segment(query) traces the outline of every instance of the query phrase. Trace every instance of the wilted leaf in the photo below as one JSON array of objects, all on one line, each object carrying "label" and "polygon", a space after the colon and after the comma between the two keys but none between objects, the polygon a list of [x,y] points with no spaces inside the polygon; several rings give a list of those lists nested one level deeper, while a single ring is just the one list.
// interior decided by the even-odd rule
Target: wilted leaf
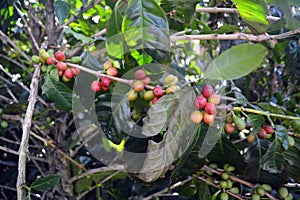
[{"label": "wilted leaf", "polygon": [[58,175],[49,175],[43,178],[39,178],[34,181],[31,186],[31,189],[33,189],[37,191],[44,192],[49,190],[56,186],[59,182],[61,177]]},{"label": "wilted leaf", "polygon": [[208,79],[224,80],[228,80],[237,79],[247,75],[254,70],[258,68],[263,61],[264,57],[267,55],[268,51],[263,45],[259,44],[242,44],[233,47],[225,51],[219,56],[214,59],[210,64],[205,72],[205,77]]}]

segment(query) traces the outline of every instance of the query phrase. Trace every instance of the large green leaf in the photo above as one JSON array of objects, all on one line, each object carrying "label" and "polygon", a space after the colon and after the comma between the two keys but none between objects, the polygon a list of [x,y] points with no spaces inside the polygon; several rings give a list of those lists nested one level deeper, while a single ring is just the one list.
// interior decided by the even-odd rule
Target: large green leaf
[{"label": "large green leaf", "polygon": [[47,98],[55,102],[56,106],[61,109],[66,110],[71,110],[72,108],[72,90],[66,86],[66,85],[61,82],[56,80],[49,75],[48,74],[45,78],[44,85],[43,83],[42,90],[45,95],[46,93]]},{"label": "large green leaf", "polygon": [[296,138],[295,136],[295,144],[294,146],[289,148],[284,154],[288,164],[287,166],[288,170],[290,176],[298,182],[300,182],[300,172],[299,174],[300,168],[300,138]]},{"label": "large green leaf", "polygon": [[280,142],[276,137],[269,147],[265,155],[260,159],[262,169],[263,169],[271,173],[281,173],[285,163],[286,163],[284,157],[284,150]]},{"label": "large green leaf", "polygon": [[[124,15],[122,26],[123,35],[127,45],[128,45],[133,56],[137,61],[139,65],[150,63],[154,60],[160,63],[165,63],[169,61],[170,41],[169,37],[168,22],[164,12],[159,6],[155,0],[129,0],[128,5],[126,11]],[[137,53],[138,50],[141,53]]]},{"label": "large green leaf", "polygon": [[205,77],[208,79],[224,80],[228,80],[237,79],[247,75],[252,71],[259,67],[268,52],[264,46],[260,44],[253,44],[255,45],[247,44],[243,44],[232,47],[224,52],[219,56],[212,61],[205,72]]},{"label": "large green leaf", "polygon": [[39,178],[34,181],[31,186],[31,189],[33,189],[37,191],[44,192],[49,190],[56,186],[59,182],[61,177],[58,175],[49,175],[43,178]]},{"label": "large green leaf", "polygon": [[107,36],[106,44],[106,48],[109,56],[116,59],[123,59],[124,53],[124,39],[122,34],[121,33],[123,16],[120,13],[117,8],[118,4],[119,3],[117,3],[107,23],[107,31],[106,38]]},{"label": "large green leaf", "polygon": [[162,142],[156,142],[152,140],[149,140],[148,145],[146,158],[145,159],[143,168],[140,171],[139,178],[146,182],[152,182],[156,180],[160,177],[164,175],[168,170],[169,165],[182,155],[182,153],[186,151],[193,142],[195,135],[198,126],[190,120],[190,114],[194,109],[193,99],[195,98],[195,91],[191,88],[187,88],[177,92],[178,102],[168,122],[168,126],[167,130],[164,134]]},{"label": "large green leaf", "polygon": [[292,12],[290,4],[290,3],[294,4],[292,3],[294,2],[289,2],[289,0],[280,0],[282,1],[278,1],[279,8],[284,12],[284,18],[286,21],[286,28],[290,30],[292,30],[298,28],[300,25],[300,21],[295,18],[294,19],[294,14]]},{"label": "large green leaf", "polygon": [[60,24],[62,24],[66,18],[67,18],[70,13],[70,7],[69,3],[66,2],[61,0],[57,0],[56,2],[55,0],[55,13],[57,17]]},{"label": "large green leaf", "polygon": [[255,29],[255,33],[260,34],[258,33],[263,33],[267,30],[268,26],[268,21],[266,20],[266,16],[268,12],[267,6],[263,0],[246,0],[248,1],[242,0],[232,0],[233,4],[234,2],[241,16],[243,21],[248,24],[251,28]]}]

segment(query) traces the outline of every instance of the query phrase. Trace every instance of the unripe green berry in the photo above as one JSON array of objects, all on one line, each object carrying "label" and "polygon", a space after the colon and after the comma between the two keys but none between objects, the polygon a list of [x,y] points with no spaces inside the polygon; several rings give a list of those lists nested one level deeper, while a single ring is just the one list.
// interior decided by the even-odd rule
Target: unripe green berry
[{"label": "unripe green berry", "polygon": [[237,129],[241,131],[241,130],[245,129],[246,125],[245,121],[241,118],[239,117],[234,117],[234,121],[235,125],[237,128]]},{"label": "unripe green berry", "polygon": [[288,145],[289,147],[293,147],[295,145],[295,141],[293,137],[291,136],[287,136]]},{"label": "unripe green berry", "polygon": [[224,189],[227,188],[227,181],[223,180],[221,180],[220,183],[220,187]]},{"label": "unripe green berry", "polygon": [[230,188],[228,189],[232,188],[233,184],[231,180],[229,179],[226,180],[227,184],[227,188]]},{"label": "unripe green berry", "polygon": [[35,55],[34,54],[31,58],[33,62],[34,63],[39,64],[41,61],[39,56]]},{"label": "unripe green berry", "polygon": [[229,178],[229,174],[226,172],[222,172],[221,175],[222,179],[227,180]]},{"label": "unripe green berry", "polygon": [[178,82],[178,78],[175,76],[171,74],[167,75],[164,79],[164,84],[169,86],[176,85]]},{"label": "unripe green berry", "polygon": [[239,194],[239,192],[240,192],[238,187],[232,187],[231,189],[230,187],[230,192],[234,194]]},{"label": "unripe green berry", "polygon": [[222,192],[220,196],[220,200],[228,200],[229,199],[229,195],[225,192]]},{"label": "unripe green berry", "polygon": [[284,198],[284,199],[288,197],[289,195],[289,193],[287,189],[288,188],[282,187],[280,188],[279,188],[278,192],[280,197]]},{"label": "unripe green berry", "polygon": [[148,101],[149,100],[155,99],[154,98],[154,96],[152,90],[147,91],[145,92],[143,98],[144,96],[144,99]]},{"label": "unripe green berry", "polygon": [[1,121],[0,125],[1,125],[2,128],[7,128],[8,126],[8,122],[6,121]]},{"label": "unripe green berry", "polygon": [[137,99],[138,95],[138,93],[133,90],[131,90],[128,94],[128,99],[129,101],[133,101]]},{"label": "unripe green berry", "polygon": [[267,184],[264,184],[260,186],[265,190],[265,191],[270,192],[272,191],[272,187],[271,186]]},{"label": "unripe green berry", "polygon": [[261,195],[259,196],[264,196],[265,194],[265,190],[261,187],[257,187],[256,190],[257,194]]},{"label": "unripe green berry", "polygon": [[253,193],[251,196],[251,200],[260,200],[260,195],[256,194],[258,193]]},{"label": "unripe green berry", "polygon": [[80,64],[82,62],[82,58],[79,56],[75,56],[71,58],[70,62],[71,62],[75,64]]},{"label": "unripe green berry", "polygon": [[218,167],[219,166],[215,163],[211,163],[210,162],[209,167],[213,169],[217,169]]}]

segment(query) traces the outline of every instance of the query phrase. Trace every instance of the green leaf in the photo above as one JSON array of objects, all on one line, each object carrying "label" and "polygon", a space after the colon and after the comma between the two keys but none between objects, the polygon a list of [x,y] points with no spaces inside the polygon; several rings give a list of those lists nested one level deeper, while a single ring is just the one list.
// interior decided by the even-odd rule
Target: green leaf
[{"label": "green leaf", "polygon": [[33,189],[37,191],[44,192],[49,190],[56,186],[59,182],[61,178],[61,176],[57,175],[49,175],[43,178],[39,178],[34,181],[31,186],[31,189]]},{"label": "green leaf", "polygon": [[71,27],[66,27],[64,30],[64,31],[66,34],[70,34],[74,36],[75,39],[79,40],[83,43],[88,43],[93,41],[93,39],[82,34],[76,32],[71,29]]},{"label": "green leaf", "polygon": [[260,130],[262,126],[265,121],[264,117],[260,115],[250,114],[248,115],[247,116],[247,117],[250,121],[253,126],[253,133],[256,134],[257,134],[259,130]]},{"label": "green leaf", "polygon": [[86,53],[85,57],[82,63],[82,65],[90,69],[97,70],[102,70],[103,68],[102,66],[97,59],[98,58],[95,58],[92,54],[88,53]]},{"label": "green leaf", "polygon": [[50,76],[48,74],[45,78],[44,85],[43,83],[42,90],[45,95],[46,93],[47,98],[55,102],[56,106],[61,109],[66,110],[71,110],[72,108],[72,90],[62,83],[61,82],[54,79]]},{"label": "green leaf", "polygon": [[56,15],[58,19],[60,24],[62,24],[64,21],[68,16],[70,12],[70,7],[69,3],[66,2],[61,0],[57,0],[56,2],[55,0],[55,15]]},{"label": "green leaf", "polygon": [[85,177],[83,178],[82,178],[78,180],[77,180],[73,183],[74,185],[74,192],[77,194],[79,194],[83,192],[88,190],[90,187],[91,189],[91,187],[93,183],[93,179]]},{"label": "green leaf", "polygon": [[299,174],[300,168],[300,138],[294,137],[295,141],[295,145],[292,147],[288,148],[288,149],[284,154],[288,164],[287,165],[288,171],[290,176],[298,182],[300,182],[300,172]]},{"label": "green leaf", "polygon": [[205,76],[207,79],[224,80],[228,80],[237,79],[247,75],[254,70],[258,68],[263,61],[264,57],[267,55],[268,51],[263,45],[259,44],[253,44],[255,45],[247,44],[242,44],[233,47],[229,49],[224,52],[219,56],[212,61],[205,72]]},{"label": "green leaf", "polygon": [[148,142],[147,154],[142,168],[138,177],[142,180],[146,182],[152,182],[156,180],[160,177],[164,175],[168,170],[169,165],[181,156],[182,152],[185,152],[193,142],[195,137],[198,125],[194,123],[190,120],[190,114],[194,109],[193,99],[195,98],[195,91],[191,88],[187,88],[177,92],[178,98],[178,103],[176,106],[176,108],[168,121],[168,130],[164,133],[162,142],[156,142],[150,139]]},{"label": "green leaf", "polygon": [[285,114],[283,110],[278,106],[276,106],[273,102],[273,105],[269,104],[271,103],[263,102],[259,102],[258,105],[266,111],[268,111],[272,113],[279,114]]},{"label": "green leaf", "polygon": [[129,0],[127,8],[124,15],[122,26],[123,36],[128,46],[131,53],[131,49],[136,57],[136,51],[139,51],[141,56],[138,57],[139,65],[151,63],[149,62],[153,61],[148,58],[152,57],[154,61],[161,63],[169,62],[170,41],[168,28],[169,28],[167,19],[163,10],[158,5],[155,0]]},{"label": "green leaf", "polygon": [[222,131],[222,129],[218,128],[216,124],[212,125],[214,126],[209,127],[202,144],[198,152],[199,159],[200,158],[204,158],[213,148],[218,141],[220,137],[220,135]]},{"label": "green leaf", "polygon": [[263,33],[267,30],[268,26],[268,21],[266,20],[266,16],[268,12],[267,6],[263,0],[246,0],[248,1],[242,0],[232,0],[232,1],[236,6],[241,16],[243,21],[255,29],[255,30],[258,34]]},{"label": "green leaf", "polygon": [[279,140],[275,138],[271,145],[269,147],[267,151],[260,161],[261,163],[261,168],[271,173],[278,173],[282,172],[284,166],[286,162],[285,163],[284,154],[284,150]]},{"label": "green leaf", "polygon": [[107,33],[106,38],[107,36],[106,44],[106,48],[109,55],[111,57],[115,59],[123,59],[124,55],[124,39],[122,33],[121,35],[122,29],[122,23],[123,17],[120,13],[117,8],[118,4],[117,4],[110,17],[110,18],[107,23]]},{"label": "green leaf", "polygon": [[[293,30],[299,27],[300,25],[300,21],[293,17],[294,15],[290,6],[289,2],[289,0],[280,0],[282,1],[278,1],[278,5],[281,10],[282,10],[284,14],[284,18],[286,21],[286,28],[290,30]],[[294,3],[292,2],[290,2],[290,3]]]}]

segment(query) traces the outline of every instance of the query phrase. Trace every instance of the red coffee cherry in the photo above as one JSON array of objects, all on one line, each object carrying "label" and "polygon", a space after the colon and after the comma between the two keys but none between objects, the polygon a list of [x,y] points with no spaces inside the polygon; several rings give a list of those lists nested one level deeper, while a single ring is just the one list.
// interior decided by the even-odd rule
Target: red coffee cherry
[{"label": "red coffee cherry", "polygon": [[235,128],[234,125],[230,124],[232,123],[227,123],[224,125],[224,129],[226,133],[231,134],[235,132]]},{"label": "red coffee cherry", "polygon": [[214,94],[214,90],[212,86],[210,85],[204,85],[201,92],[204,97],[207,98],[208,98]]},{"label": "red coffee cherry", "polygon": [[102,77],[101,79],[101,83],[102,87],[105,87],[106,88],[110,86],[111,82],[109,78],[107,77]]},{"label": "red coffee cherry", "polygon": [[91,90],[94,92],[99,92],[101,89],[101,83],[98,81],[93,81],[91,84]]},{"label": "red coffee cherry", "polygon": [[146,78],[146,72],[145,74],[144,70],[140,69],[136,71],[135,74],[135,78],[139,80],[142,80]]},{"label": "red coffee cherry", "polygon": [[199,96],[194,99],[194,105],[197,107],[195,108],[201,109],[199,108],[204,108],[205,107],[207,103],[207,99],[206,98],[202,96]]},{"label": "red coffee cherry", "polygon": [[56,59],[53,57],[48,57],[46,61],[47,64],[50,65],[51,65],[56,63]]},{"label": "red coffee cherry", "polygon": [[209,125],[214,121],[215,115],[207,114],[209,113],[204,112],[203,119],[204,122],[208,125]]},{"label": "red coffee cherry", "polygon": [[258,133],[257,134],[259,138],[263,138],[262,139],[266,138],[267,134],[265,130],[262,128],[258,131]]},{"label": "red coffee cherry", "polygon": [[142,80],[145,86],[146,85],[147,85],[151,83],[151,81],[150,77],[146,77]]},{"label": "red coffee cherry", "polygon": [[204,109],[205,109],[205,112],[209,114],[216,114],[217,113],[216,108],[216,106],[212,103],[207,103]]},{"label": "red coffee cherry", "polygon": [[60,51],[57,51],[57,53],[56,51],[54,55],[57,60],[61,61],[65,61],[66,57],[64,53]]},{"label": "red coffee cherry", "polygon": [[62,62],[58,62],[56,65],[56,68],[60,71],[64,71],[68,68],[67,67],[66,63]]},{"label": "red coffee cherry", "polygon": [[164,93],[163,89],[159,86],[156,86],[153,90],[153,94],[154,96],[160,98],[158,97],[162,97]]},{"label": "red coffee cherry", "polygon": [[71,69],[74,76],[78,76],[80,72],[80,69],[76,67],[72,67],[69,69]]},{"label": "red coffee cherry", "polygon": [[268,125],[265,124],[265,126],[264,124],[262,128],[266,131],[267,134],[273,134],[275,131],[272,126]]},{"label": "red coffee cherry", "polygon": [[70,79],[74,76],[71,69],[69,68],[67,68],[64,72],[64,76],[69,79]]},{"label": "red coffee cherry", "polygon": [[107,70],[107,75],[116,77],[118,74],[118,69],[113,67],[109,68]]}]

